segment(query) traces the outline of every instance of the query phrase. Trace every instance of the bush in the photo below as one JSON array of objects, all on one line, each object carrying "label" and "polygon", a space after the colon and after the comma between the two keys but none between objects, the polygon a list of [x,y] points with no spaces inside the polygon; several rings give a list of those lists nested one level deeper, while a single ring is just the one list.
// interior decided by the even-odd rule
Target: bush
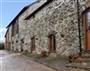
[{"label": "bush", "polygon": [[0,43],[0,50],[4,49],[4,43]]},{"label": "bush", "polygon": [[41,53],[41,57],[47,57],[48,56],[46,51],[42,51]]}]

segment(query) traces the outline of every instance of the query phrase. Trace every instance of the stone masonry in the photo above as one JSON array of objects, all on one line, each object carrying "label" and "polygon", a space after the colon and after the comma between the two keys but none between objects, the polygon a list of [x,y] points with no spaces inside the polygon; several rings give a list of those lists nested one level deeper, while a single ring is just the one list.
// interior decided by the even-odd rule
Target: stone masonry
[{"label": "stone masonry", "polygon": [[[39,0],[38,2],[32,5],[26,10],[25,11],[25,12],[18,17],[19,31],[19,33],[12,37],[13,44],[12,45],[14,46],[14,50],[19,50],[20,52],[22,47],[23,50],[28,50],[30,53],[31,49],[30,51],[31,45],[31,39],[34,35],[35,37],[35,53],[40,54],[41,54],[41,50],[42,52],[43,50],[47,52],[48,52],[48,35],[54,31],[55,32],[56,42],[56,54],[64,55],[68,56],[72,54],[75,54],[79,52],[79,37],[78,28],[78,24],[77,17],[78,19],[77,12],[77,1],[75,0],[54,0],[50,3],[44,7],[35,14],[30,18],[27,20],[25,20],[25,18],[35,11],[37,9],[43,4],[47,1],[45,0],[45,1],[43,0]],[[79,0],[80,6],[80,16],[81,14],[84,10],[85,10],[87,6],[86,6],[89,0]],[[82,31],[82,25],[81,28],[82,44],[82,48],[84,47],[84,43],[83,42],[84,36]],[[23,40],[23,44],[22,42],[21,40]]]}]

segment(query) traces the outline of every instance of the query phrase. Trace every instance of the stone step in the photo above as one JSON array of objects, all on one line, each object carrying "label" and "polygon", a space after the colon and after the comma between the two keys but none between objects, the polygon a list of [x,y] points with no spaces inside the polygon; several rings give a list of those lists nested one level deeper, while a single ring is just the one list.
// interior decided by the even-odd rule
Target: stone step
[{"label": "stone step", "polygon": [[83,53],[90,53],[90,51],[82,50]]},{"label": "stone step", "polygon": [[90,71],[90,63],[86,63],[84,62],[82,63],[72,63],[66,64],[66,67],[76,68],[83,69]]},{"label": "stone step", "polygon": [[77,58],[74,62],[78,63],[85,62],[90,63],[90,58],[88,57],[89,58],[84,57],[81,57]]},{"label": "stone step", "polygon": [[90,58],[90,53],[82,53],[82,57],[89,58]]},{"label": "stone step", "polygon": [[71,68],[71,70],[69,71],[88,71],[88,70],[77,68]]},{"label": "stone step", "polygon": [[81,56],[83,57],[81,58],[90,58],[90,55],[85,54]]},{"label": "stone step", "polygon": [[70,63],[65,66],[68,67],[75,68],[84,69],[90,71],[90,52],[84,52],[83,51],[82,56],[78,56],[74,61],[73,63]]}]

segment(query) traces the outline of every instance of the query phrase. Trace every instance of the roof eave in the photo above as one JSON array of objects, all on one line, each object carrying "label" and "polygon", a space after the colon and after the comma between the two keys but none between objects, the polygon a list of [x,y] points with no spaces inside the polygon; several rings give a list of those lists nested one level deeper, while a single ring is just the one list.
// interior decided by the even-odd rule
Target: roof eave
[{"label": "roof eave", "polygon": [[33,16],[39,11],[46,6],[54,0],[47,0],[44,4],[37,9],[24,19],[27,20],[31,18]]}]

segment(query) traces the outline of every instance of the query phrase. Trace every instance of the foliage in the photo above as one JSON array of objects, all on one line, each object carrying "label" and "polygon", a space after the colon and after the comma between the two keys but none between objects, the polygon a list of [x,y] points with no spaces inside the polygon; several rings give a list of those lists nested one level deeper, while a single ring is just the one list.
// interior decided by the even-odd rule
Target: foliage
[{"label": "foliage", "polygon": [[4,49],[4,43],[0,43],[0,50]]}]

